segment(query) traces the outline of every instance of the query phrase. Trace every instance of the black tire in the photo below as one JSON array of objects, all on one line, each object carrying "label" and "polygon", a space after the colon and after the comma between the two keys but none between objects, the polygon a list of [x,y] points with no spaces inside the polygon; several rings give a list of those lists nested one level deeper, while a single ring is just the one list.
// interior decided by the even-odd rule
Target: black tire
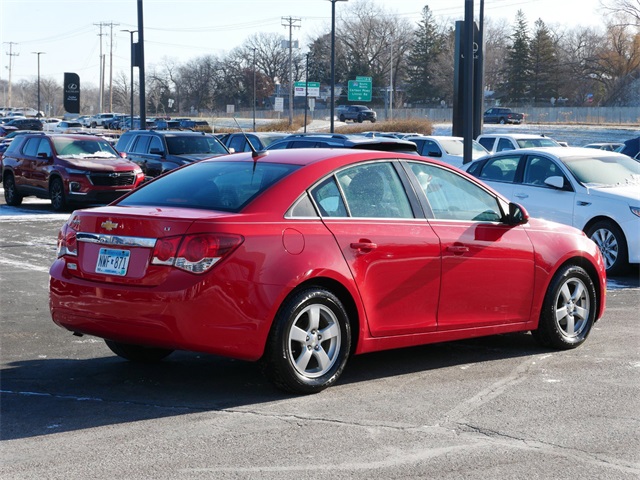
[{"label": "black tire", "polygon": [[173,352],[173,350],[160,348],[142,346],[123,343],[110,340],[105,340],[106,345],[117,355],[130,361],[145,363],[151,363],[161,361]]},{"label": "black tire", "polygon": [[23,200],[23,196],[18,193],[15,183],[15,180],[12,174],[5,174],[3,180],[4,195],[5,199],[7,205],[12,206],[17,206],[21,205]]},{"label": "black tire", "polygon": [[346,120],[344,115],[342,113],[339,117],[339,119],[341,122],[345,122]]},{"label": "black tire", "polygon": [[91,122],[90,124],[90,128],[96,128],[97,126],[96,122]]},{"label": "black tire", "polygon": [[560,269],[554,276],[545,296],[539,322],[538,329],[531,332],[537,342],[543,346],[560,349],[569,349],[576,348],[584,342],[589,334],[593,325],[597,308],[596,294],[594,284],[584,269],[573,265],[567,265]]},{"label": "black tire", "polygon": [[261,362],[264,374],[279,388],[288,392],[303,394],[317,393],[334,384],[341,374],[346,364],[351,348],[351,328],[346,310],[338,298],[330,291],[320,288],[308,288],[295,293],[283,303],[275,319],[267,344],[265,354]]},{"label": "black tire", "polygon": [[606,270],[608,275],[614,275],[622,273],[628,268],[628,251],[626,239],[623,232],[614,222],[607,220],[603,220],[594,224],[585,232],[588,237],[596,243],[600,250],[605,261]]},{"label": "black tire", "polygon": [[371,123],[376,123],[376,119],[371,119]]},{"label": "black tire", "polygon": [[359,123],[363,123],[363,117],[360,115],[358,115],[357,118],[357,122]]},{"label": "black tire", "polygon": [[507,121],[503,118],[500,118],[499,123],[499,124],[503,124],[503,126],[506,122]]},{"label": "black tire", "polygon": [[65,192],[63,183],[61,179],[56,177],[51,180],[49,190],[50,197],[51,201],[52,209],[57,212],[64,211],[68,208],[68,205]]}]

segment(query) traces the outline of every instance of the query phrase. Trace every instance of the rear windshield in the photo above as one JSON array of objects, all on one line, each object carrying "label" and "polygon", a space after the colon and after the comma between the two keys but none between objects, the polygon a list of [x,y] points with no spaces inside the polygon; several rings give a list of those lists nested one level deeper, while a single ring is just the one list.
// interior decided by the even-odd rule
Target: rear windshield
[{"label": "rear windshield", "polygon": [[192,164],[176,170],[142,187],[120,201],[117,205],[126,206],[152,206],[189,208],[239,212],[258,195],[299,167],[295,165],[264,163],[257,162],[254,169],[254,162],[206,161]]},{"label": "rear windshield", "polygon": [[555,140],[548,138],[538,138],[540,139],[534,138],[536,139],[517,139],[516,141],[521,148],[530,148],[551,147],[556,147],[560,146]]},{"label": "rear windshield", "polygon": [[224,154],[228,153],[226,150],[215,137],[210,136],[182,135],[183,136],[177,135],[178,136],[167,135],[165,137],[169,154],[176,155],[201,154]]}]

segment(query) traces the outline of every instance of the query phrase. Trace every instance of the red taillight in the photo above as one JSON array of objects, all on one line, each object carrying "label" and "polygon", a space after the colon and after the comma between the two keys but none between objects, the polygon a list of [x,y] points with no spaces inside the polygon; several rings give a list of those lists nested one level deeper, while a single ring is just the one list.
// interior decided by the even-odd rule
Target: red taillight
[{"label": "red taillight", "polygon": [[170,237],[157,240],[151,264],[173,266],[194,273],[203,273],[207,271],[221,259],[240,245],[243,240],[242,236],[222,234],[188,234],[183,237]]},{"label": "red taillight", "polygon": [[158,239],[156,243],[152,257],[152,264],[165,265],[173,265],[178,248],[182,239],[182,236],[177,236],[175,237],[170,237]]},{"label": "red taillight", "polygon": [[64,224],[59,232],[58,237],[58,241],[57,256],[61,257],[65,255],[77,256],[77,242],[76,233],[68,224]]}]

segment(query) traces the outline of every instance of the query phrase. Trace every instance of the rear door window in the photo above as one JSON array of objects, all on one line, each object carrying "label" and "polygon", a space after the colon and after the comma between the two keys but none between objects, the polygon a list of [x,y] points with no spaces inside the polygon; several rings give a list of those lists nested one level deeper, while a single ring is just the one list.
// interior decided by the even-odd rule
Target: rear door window
[{"label": "rear door window", "polygon": [[147,135],[139,135],[137,139],[134,142],[130,150],[134,153],[142,153],[146,154],[148,151],[148,147],[151,140],[151,137]]},{"label": "rear door window", "polygon": [[22,151],[25,156],[28,156],[35,157],[37,154],[38,147],[40,142],[40,138],[38,137],[34,137],[36,138],[32,138],[28,139]]},{"label": "rear door window", "polygon": [[489,151],[492,151],[493,146],[495,142],[495,138],[480,138],[478,141],[481,145]]},{"label": "rear door window", "polygon": [[509,139],[503,138],[499,138],[496,150],[498,152],[510,150],[514,150],[515,148],[511,140]]}]

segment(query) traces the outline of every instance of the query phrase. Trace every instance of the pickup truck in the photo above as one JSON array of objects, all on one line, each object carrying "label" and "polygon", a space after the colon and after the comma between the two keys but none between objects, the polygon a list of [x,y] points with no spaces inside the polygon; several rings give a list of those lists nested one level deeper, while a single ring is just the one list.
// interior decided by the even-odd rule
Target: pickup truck
[{"label": "pickup truck", "polygon": [[338,117],[341,122],[345,122],[347,120],[351,120],[355,122],[362,123],[365,119],[375,124],[377,117],[376,112],[372,110],[368,107],[363,105],[346,105],[344,106],[339,106],[337,111]]},{"label": "pickup truck", "polygon": [[524,121],[524,114],[515,112],[508,108],[497,107],[493,107],[485,111],[483,117],[484,123],[494,123],[505,124],[510,123],[519,124]]}]

